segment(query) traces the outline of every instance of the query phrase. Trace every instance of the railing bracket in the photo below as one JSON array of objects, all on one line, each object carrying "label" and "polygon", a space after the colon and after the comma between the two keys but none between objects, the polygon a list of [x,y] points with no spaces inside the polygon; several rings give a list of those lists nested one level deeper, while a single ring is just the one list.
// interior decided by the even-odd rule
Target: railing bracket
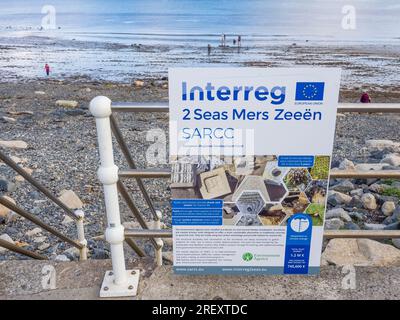
[{"label": "railing bracket", "polygon": [[133,270],[126,270],[126,280],[121,284],[116,284],[114,281],[114,275],[112,271],[107,271],[104,277],[100,292],[100,298],[109,298],[135,296],[137,295],[138,287],[139,283],[140,269],[135,269]]}]

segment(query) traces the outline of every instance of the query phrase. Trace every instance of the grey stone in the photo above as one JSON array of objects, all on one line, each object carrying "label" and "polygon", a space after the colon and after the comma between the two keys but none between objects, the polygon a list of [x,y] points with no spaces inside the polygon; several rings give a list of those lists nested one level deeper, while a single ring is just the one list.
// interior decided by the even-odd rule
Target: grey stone
[{"label": "grey stone", "polygon": [[337,218],[339,218],[346,222],[351,222],[352,220],[349,214],[342,208],[333,208],[335,209],[328,210],[326,213],[326,219]]},{"label": "grey stone", "polygon": [[385,225],[384,230],[399,230],[400,228],[400,222],[395,222],[387,225]]},{"label": "grey stone", "polygon": [[386,163],[392,166],[394,166],[396,167],[400,165],[400,155],[395,153],[391,153],[391,154],[384,155],[386,156],[381,160],[381,163]]},{"label": "grey stone", "polygon": [[355,166],[353,162],[347,159],[344,159],[339,165],[339,169],[342,170],[355,170]]},{"label": "grey stone", "polygon": [[335,191],[329,191],[328,194],[328,203],[332,205],[333,206],[335,206],[343,204],[349,204],[352,198],[349,196],[345,194]]},{"label": "grey stone", "polygon": [[354,208],[363,208],[363,203],[360,198],[359,196],[353,196],[349,204],[348,205],[349,207]]},{"label": "grey stone", "polygon": [[344,193],[347,193],[354,189],[354,185],[351,181],[347,180],[344,180],[340,182],[332,187],[330,188],[333,190]]},{"label": "grey stone", "polygon": [[338,230],[344,227],[344,223],[341,219],[337,218],[333,218],[331,219],[326,219],[325,222],[325,230]]},{"label": "grey stone", "polygon": [[352,190],[350,191],[350,195],[352,196],[356,196],[361,197],[364,193],[363,189],[361,188],[357,188],[359,189]]},{"label": "grey stone", "polygon": [[60,262],[68,262],[71,260],[65,255],[58,255],[55,257],[55,261]]},{"label": "grey stone", "polygon": [[361,200],[363,204],[364,208],[371,210],[375,210],[377,207],[376,199],[375,199],[374,195],[370,193],[365,193],[361,198]]},{"label": "grey stone", "polygon": [[352,222],[346,222],[344,225],[344,229],[351,230],[360,230],[360,228],[356,223]]},{"label": "grey stone", "polygon": [[331,239],[329,242],[325,250],[322,255],[322,260],[326,261],[331,264],[344,266],[345,265],[372,266],[382,267],[387,266],[400,266],[400,251],[392,246],[368,239]]},{"label": "grey stone", "polygon": [[364,223],[364,228],[367,230],[385,230],[383,229],[387,226],[386,225],[382,224],[376,224],[368,223]]},{"label": "grey stone", "polygon": [[352,211],[354,212],[349,212],[349,215],[354,219],[358,221],[362,221],[365,220],[365,217],[363,213],[360,212],[356,212]]},{"label": "grey stone", "polygon": [[392,201],[388,201],[384,202],[381,208],[382,213],[386,216],[391,216],[394,211],[396,207],[394,202]]},{"label": "grey stone", "polygon": [[[8,234],[4,233],[5,234],[0,235],[0,239],[8,242],[12,244],[16,244],[15,243],[13,240]],[[2,253],[6,251],[8,250],[2,247],[0,247],[0,253]]]},{"label": "grey stone", "polygon": [[13,192],[17,189],[16,184],[4,179],[0,179],[0,192]]},{"label": "grey stone", "polygon": [[25,235],[29,237],[31,237],[39,234],[42,233],[42,229],[38,227],[35,228],[31,230],[26,232]]},{"label": "grey stone", "polygon": [[399,249],[400,249],[400,238],[394,238],[396,239],[392,239],[392,242],[395,247]]}]

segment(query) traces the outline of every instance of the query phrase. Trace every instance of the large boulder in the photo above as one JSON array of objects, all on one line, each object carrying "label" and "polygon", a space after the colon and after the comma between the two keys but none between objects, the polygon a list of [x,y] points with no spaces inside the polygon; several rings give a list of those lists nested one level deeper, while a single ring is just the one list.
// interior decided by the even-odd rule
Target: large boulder
[{"label": "large boulder", "polygon": [[385,163],[395,167],[400,166],[400,155],[396,153],[391,153],[391,154],[384,155],[386,156],[381,160],[381,163]]},{"label": "large boulder", "polygon": [[399,149],[400,145],[400,143],[395,142],[391,140],[368,140],[365,142],[369,151],[379,151],[388,150],[395,151]]},{"label": "large boulder", "polygon": [[331,239],[322,255],[322,265],[331,264],[339,266],[349,265],[360,266],[372,266],[377,267],[396,266],[400,266],[400,250],[396,249],[395,247],[372,240],[366,239]]}]

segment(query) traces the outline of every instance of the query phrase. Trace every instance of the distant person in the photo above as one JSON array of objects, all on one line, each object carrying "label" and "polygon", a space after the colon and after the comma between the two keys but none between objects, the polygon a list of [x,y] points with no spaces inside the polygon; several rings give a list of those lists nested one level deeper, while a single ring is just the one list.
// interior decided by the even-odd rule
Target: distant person
[{"label": "distant person", "polygon": [[47,76],[51,75],[50,74],[50,67],[46,62],[45,67],[45,71]]},{"label": "distant person", "polygon": [[221,39],[221,43],[222,47],[225,47],[226,45],[226,35],[224,34],[222,34]]},{"label": "distant person", "polygon": [[210,56],[211,52],[211,46],[212,45],[208,44],[208,56]]},{"label": "distant person", "polygon": [[360,101],[362,103],[371,103],[371,101],[370,97],[367,92],[363,92],[361,96]]},{"label": "distant person", "polygon": [[238,41],[238,47],[241,47],[241,37],[239,34],[238,38],[237,43]]},{"label": "distant person", "polygon": [[233,39],[233,44],[235,47],[236,43],[236,39]]}]

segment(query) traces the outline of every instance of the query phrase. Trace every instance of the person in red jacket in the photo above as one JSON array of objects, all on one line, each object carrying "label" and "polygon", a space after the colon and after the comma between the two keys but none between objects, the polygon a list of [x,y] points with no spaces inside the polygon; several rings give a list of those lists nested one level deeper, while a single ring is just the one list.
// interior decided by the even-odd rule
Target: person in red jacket
[{"label": "person in red jacket", "polygon": [[362,103],[371,103],[371,100],[367,92],[363,92],[361,96],[360,101]]},{"label": "person in red jacket", "polygon": [[46,62],[45,67],[45,71],[47,75],[48,77],[50,73],[50,67]]}]

